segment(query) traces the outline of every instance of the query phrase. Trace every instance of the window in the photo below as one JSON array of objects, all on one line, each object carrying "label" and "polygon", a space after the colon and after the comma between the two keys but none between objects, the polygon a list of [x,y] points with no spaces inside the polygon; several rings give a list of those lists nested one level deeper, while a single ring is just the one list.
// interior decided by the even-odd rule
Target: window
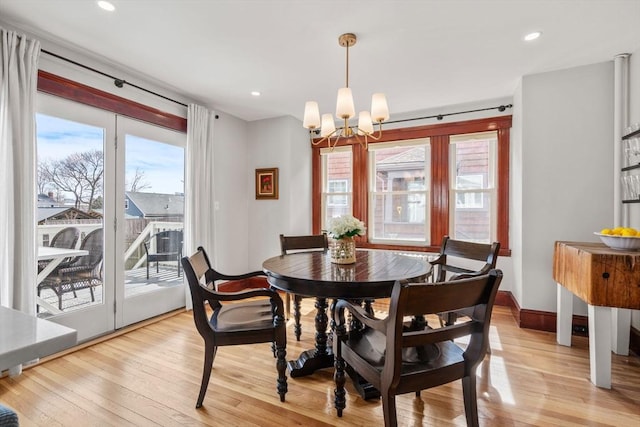
[{"label": "window", "polygon": [[351,204],[352,196],[352,152],[351,147],[340,147],[333,150],[325,149],[321,151],[322,177],[322,202],[324,215],[322,215],[322,225],[321,229],[326,229],[329,221],[332,217],[353,213]]},{"label": "window", "polygon": [[392,143],[371,144],[369,150],[369,165],[370,163],[368,234],[371,242],[413,242],[428,243],[429,176],[431,158],[429,140],[421,140]]},{"label": "window", "polygon": [[497,131],[450,136],[449,144],[450,150],[450,170],[449,175],[456,178],[451,183],[452,202],[450,208],[451,215],[450,228],[450,235],[455,239],[486,243],[490,242],[495,239],[495,203],[491,203],[495,198],[495,147],[497,143]]},{"label": "window", "polygon": [[342,139],[334,149],[313,147],[313,188],[317,189],[313,199],[313,223],[314,233],[324,229],[328,218],[349,212],[367,224],[367,236],[359,241],[359,247],[399,250],[436,251],[445,234],[457,239],[480,242],[500,241],[503,255],[509,255],[508,217],[509,173],[509,132],[511,125],[511,115],[490,118],[415,127],[385,130],[380,141],[369,141],[367,151],[356,141]]}]

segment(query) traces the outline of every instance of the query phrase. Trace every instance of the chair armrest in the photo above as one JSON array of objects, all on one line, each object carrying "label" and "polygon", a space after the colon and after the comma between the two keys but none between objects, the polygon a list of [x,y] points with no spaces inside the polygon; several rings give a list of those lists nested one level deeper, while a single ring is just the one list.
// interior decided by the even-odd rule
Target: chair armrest
[{"label": "chair armrest", "polygon": [[386,330],[386,319],[379,319],[370,315],[363,308],[348,301],[341,299],[337,301],[333,315],[333,319],[336,325],[336,329],[340,326],[345,324],[344,308],[347,308],[354,318],[364,325],[373,329],[383,332]]}]

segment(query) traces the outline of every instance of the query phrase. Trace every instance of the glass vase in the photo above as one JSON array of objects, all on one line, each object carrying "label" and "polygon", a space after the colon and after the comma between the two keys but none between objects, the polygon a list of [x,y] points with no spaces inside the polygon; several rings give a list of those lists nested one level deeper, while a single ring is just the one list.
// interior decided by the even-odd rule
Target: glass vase
[{"label": "glass vase", "polygon": [[356,262],[356,250],[355,239],[352,237],[347,237],[340,239],[336,239],[332,238],[330,242],[330,248],[331,262],[338,264],[352,264]]}]

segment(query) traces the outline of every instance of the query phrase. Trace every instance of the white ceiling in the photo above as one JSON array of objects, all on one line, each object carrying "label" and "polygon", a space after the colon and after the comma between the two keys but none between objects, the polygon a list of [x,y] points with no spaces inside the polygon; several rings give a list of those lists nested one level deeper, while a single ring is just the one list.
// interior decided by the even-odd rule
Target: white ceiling
[{"label": "white ceiling", "polygon": [[[640,0],[340,0],[111,0],[117,11],[109,13],[98,8],[93,0],[0,0],[0,19],[27,32],[97,53],[108,61],[135,70],[207,106],[250,120],[290,115],[301,119],[305,100],[319,101],[321,112],[334,112],[336,91],[345,82],[345,49],[337,44],[338,35],[347,32],[356,33],[359,42],[350,50],[350,83],[358,110],[368,109],[372,92],[385,92],[392,114],[432,108],[512,96],[520,78],[525,75],[611,60],[616,54],[638,51],[640,47]],[[543,31],[542,38],[526,44],[521,38],[533,30]],[[259,98],[249,95],[254,89],[262,92]]]}]

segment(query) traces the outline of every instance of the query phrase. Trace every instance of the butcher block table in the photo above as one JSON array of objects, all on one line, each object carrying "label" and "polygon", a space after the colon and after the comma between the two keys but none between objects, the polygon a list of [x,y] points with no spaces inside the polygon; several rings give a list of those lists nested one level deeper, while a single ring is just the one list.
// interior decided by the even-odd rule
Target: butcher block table
[{"label": "butcher block table", "polygon": [[[553,277],[557,284],[557,343],[570,347],[571,341],[573,306],[573,294],[588,304],[589,344],[591,381],[598,387],[611,388],[611,351],[627,356],[629,347],[630,315],[629,309],[640,309],[640,252],[612,249],[602,243],[556,241],[555,246],[553,264]],[[613,317],[617,318],[615,322],[611,322]]]}]

